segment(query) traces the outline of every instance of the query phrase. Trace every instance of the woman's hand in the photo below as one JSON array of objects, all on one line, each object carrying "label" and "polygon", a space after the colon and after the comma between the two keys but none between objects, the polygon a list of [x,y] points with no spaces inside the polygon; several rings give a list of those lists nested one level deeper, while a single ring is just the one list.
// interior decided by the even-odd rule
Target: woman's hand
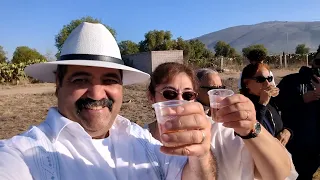
[{"label": "woman's hand", "polygon": [[260,94],[260,99],[259,103],[265,106],[269,103],[271,97],[276,97],[279,93],[279,88],[278,88],[273,85],[271,85],[267,86],[264,90],[263,88]]},{"label": "woman's hand", "polygon": [[259,103],[265,106],[269,103],[271,96],[269,92],[271,90],[271,86],[270,86],[266,87],[267,88],[261,90]]}]

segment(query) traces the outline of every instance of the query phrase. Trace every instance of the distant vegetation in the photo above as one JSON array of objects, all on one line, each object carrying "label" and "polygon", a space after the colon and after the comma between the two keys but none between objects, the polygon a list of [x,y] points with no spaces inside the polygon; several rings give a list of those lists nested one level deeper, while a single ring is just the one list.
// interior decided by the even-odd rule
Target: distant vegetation
[{"label": "distant vegetation", "polygon": [[[205,47],[207,46],[199,40],[185,40],[180,37],[173,39],[171,31],[165,30],[151,30],[144,34],[144,39],[137,43],[130,40],[127,40],[119,42],[119,47],[122,55],[126,55],[149,51],[172,50],[183,50],[184,62],[195,67],[220,67],[221,58],[224,58],[223,65],[225,67],[231,68],[235,66],[241,67],[246,60],[246,56],[253,50],[260,50],[268,54],[268,49],[262,44],[251,45],[242,49],[242,52],[238,52],[226,42],[222,41],[217,41],[212,50]],[[26,78],[23,70],[27,65],[38,62],[44,62],[48,60],[48,58],[38,52],[36,49],[32,49],[26,46],[21,46],[17,47],[11,60],[8,60],[4,48],[0,45],[0,83],[10,83],[18,81],[22,78]],[[59,32],[55,37],[55,44],[58,50],[56,57],[59,58],[61,48],[64,42],[73,29],[83,22],[101,23],[102,22],[98,19],[89,16],[74,20],[73,20],[68,24],[63,26]],[[296,53],[288,56],[289,62],[291,64],[297,63],[302,65],[307,56],[312,60],[314,53],[309,52],[310,48],[303,44],[299,44],[296,48]],[[280,65],[280,55],[275,56],[268,56],[265,62]],[[107,25],[105,25],[110,31],[115,38],[116,36],[116,31]]]},{"label": "distant vegetation", "polygon": [[24,72],[24,68],[28,65],[41,62],[46,62],[46,60],[42,59],[33,59],[35,60],[30,60],[25,62],[15,63],[0,63],[0,83],[8,83],[19,84],[19,81],[24,80],[31,80],[26,76]]}]

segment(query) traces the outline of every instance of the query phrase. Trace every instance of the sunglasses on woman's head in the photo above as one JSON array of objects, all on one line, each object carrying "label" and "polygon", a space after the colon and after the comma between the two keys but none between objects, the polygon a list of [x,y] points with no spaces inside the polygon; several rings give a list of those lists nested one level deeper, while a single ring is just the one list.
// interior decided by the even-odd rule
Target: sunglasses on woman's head
[{"label": "sunglasses on woman's head", "polygon": [[225,86],[200,86],[200,88],[207,89],[208,91],[214,89],[225,89]]},{"label": "sunglasses on woman's head", "polygon": [[251,79],[256,80],[257,83],[262,83],[266,81],[267,79],[268,82],[272,82],[273,80],[273,76],[263,77],[265,76],[256,76],[258,77],[254,77]]},{"label": "sunglasses on woman's head", "polygon": [[[159,92],[160,93],[164,96],[163,97],[169,100],[172,100],[177,98],[180,93],[176,90],[172,89],[165,89]],[[195,92],[191,90],[188,90],[181,93],[182,94],[182,98],[185,100],[189,101],[194,100],[197,96],[198,94]]]}]

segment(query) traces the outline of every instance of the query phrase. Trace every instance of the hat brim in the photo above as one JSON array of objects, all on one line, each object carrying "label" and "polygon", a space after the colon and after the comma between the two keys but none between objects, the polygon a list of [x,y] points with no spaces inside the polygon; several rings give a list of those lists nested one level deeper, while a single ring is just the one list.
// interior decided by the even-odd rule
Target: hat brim
[{"label": "hat brim", "polygon": [[45,82],[52,83],[56,82],[56,79],[55,72],[57,68],[57,65],[73,65],[82,66],[101,67],[105,68],[118,69],[123,71],[123,85],[127,85],[146,82],[150,77],[150,75],[146,73],[136,69],[128,66],[110,62],[102,61],[80,60],[65,60],[63,61],[54,61],[42,63],[38,63],[27,66],[24,70],[25,74],[29,76],[38,80]]}]

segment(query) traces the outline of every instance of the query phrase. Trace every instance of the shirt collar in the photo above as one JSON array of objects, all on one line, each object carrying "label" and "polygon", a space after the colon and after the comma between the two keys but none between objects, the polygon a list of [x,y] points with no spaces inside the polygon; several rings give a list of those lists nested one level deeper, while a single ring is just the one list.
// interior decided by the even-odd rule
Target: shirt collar
[{"label": "shirt collar", "polygon": [[[51,107],[48,112],[47,116],[44,122],[44,123],[50,128],[45,131],[48,133],[48,137],[54,142],[56,142],[63,132],[67,130],[72,132],[75,136],[80,137],[88,138],[92,139],[92,138],[84,129],[79,123],[72,121],[61,114],[59,112],[57,108],[55,107]],[[119,132],[130,133],[130,121],[122,116],[118,115],[110,130],[114,130],[116,129],[121,131]]]}]

